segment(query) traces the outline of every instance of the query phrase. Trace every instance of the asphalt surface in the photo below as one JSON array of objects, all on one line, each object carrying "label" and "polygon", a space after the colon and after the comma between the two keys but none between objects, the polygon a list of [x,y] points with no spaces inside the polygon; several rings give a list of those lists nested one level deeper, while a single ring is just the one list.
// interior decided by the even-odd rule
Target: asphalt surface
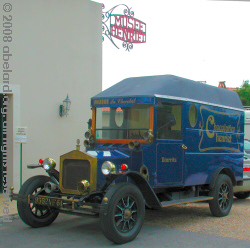
[{"label": "asphalt surface", "polygon": [[176,229],[151,225],[143,225],[142,230],[134,241],[121,245],[116,245],[105,238],[100,227],[98,218],[75,216],[60,214],[53,224],[47,227],[41,228],[32,228],[23,223],[20,218],[15,218],[10,222],[0,222],[0,247],[8,248],[9,247],[28,248],[37,247],[35,248],[46,247],[61,247],[59,248],[68,247],[120,247],[124,248],[131,247],[155,247],[159,248],[163,247],[180,248],[223,248],[250,247],[250,241],[228,238],[212,235],[183,231]]}]

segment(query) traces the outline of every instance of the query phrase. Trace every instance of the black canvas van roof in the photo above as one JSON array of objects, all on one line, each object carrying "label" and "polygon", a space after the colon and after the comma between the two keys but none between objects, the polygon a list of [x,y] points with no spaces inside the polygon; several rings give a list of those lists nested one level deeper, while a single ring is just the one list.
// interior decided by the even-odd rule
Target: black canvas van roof
[{"label": "black canvas van roof", "polygon": [[148,76],[127,78],[96,95],[92,99],[104,98],[121,97],[159,97],[184,100],[188,101],[201,102],[205,104],[216,105],[240,109],[244,109],[237,93],[226,89],[220,88],[195,81],[172,75],[160,75],[158,76]]}]

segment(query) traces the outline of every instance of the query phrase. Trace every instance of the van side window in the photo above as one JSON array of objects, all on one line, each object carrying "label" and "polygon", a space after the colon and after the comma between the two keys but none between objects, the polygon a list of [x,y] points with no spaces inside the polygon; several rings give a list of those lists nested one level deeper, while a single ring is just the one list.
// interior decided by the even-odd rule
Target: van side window
[{"label": "van side window", "polygon": [[169,139],[180,140],[181,138],[181,117],[182,105],[180,104],[173,104],[162,102],[158,102],[157,111],[157,138],[160,139]]},{"label": "van side window", "polygon": [[197,118],[198,114],[197,113],[197,109],[195,105],[193,104],[192,104],[189,109],[189,122],[191,127],[195,127],[195,126],[197,122]]}]

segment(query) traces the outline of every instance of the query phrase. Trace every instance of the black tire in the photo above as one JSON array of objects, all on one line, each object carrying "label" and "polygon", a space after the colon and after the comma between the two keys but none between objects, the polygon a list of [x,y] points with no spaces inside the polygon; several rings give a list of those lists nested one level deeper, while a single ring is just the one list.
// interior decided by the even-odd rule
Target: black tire
[{"label": "black tire", "polygon": [[231,209],[233,201],[233,187],[231,179],[227,176],[228,175],[223,174],[218,175],[214,188],[209,192],[210,197],[211,196],[215,198],[212,198],[214,199],[209,201],[209,206],[211,211],[214,216],[219,217],[227,216],[229,213]]},{"label": "black tire", "polygon": [[[42,227],[50,225],[56,218],[58,216],[59,212],[55,209],[45,206],[37,205],[33,203],[29,204],[26,202],[18,201],[17,204],[17,208],[19,215],[23,222],[30,226],[35,228],[38,227]],[[32,177],[25,182],[22,186],[19,192],[19,194],[24,195],[32,195],[36,193],[41,189],[43,188],[45,183],[51,181],[49,177],[39,175],[41,176],[36,176]],[[46,195],[46,191],[42,191],[40,195]]]},{"label": "black tire", "polygon": [[126,243],[132,241],[138,234],[142,226],[144,220],[145,212],[145,203],[142,195],[139,189],[134,185],[130,183],[119,183],[108,190],[108,191],[104,196],[108,198],[107,209],[107,213],[100,213],[100,221],[103,232],[106,238],[115,243],[120,244]]},{"label": "black tire", "polygon": [[239,199],[245,199],[249,197],[250,196],[250,192],[237,192],[239,193],[234,193],[234,196]]}]

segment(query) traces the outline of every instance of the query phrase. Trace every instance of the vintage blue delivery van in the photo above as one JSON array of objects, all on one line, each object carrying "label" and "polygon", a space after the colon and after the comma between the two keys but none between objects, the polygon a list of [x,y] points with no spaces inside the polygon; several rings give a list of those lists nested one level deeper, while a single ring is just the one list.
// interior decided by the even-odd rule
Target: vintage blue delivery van
[{"label": "vintage blue delivery van", "polygon": [[110,240],[116,243],[125,243],[134,239],[139,232],[143,223],[145,211],[145,206],[154,209],[191,202],[208,201],[211,212],[215,216],[221,217],[229,214],[233,200],[233,186],[242,185],[243,177],[244,110],[237,93],[172,75],[163,75],[131,78],[126,79],[120,82],[95,96],[91,99],[92,117],[89,121],[89,129],[85,134],[84,144],[87,150],[82,152],[78,142],[77,149],[62,155],[60,159],[60,173],[55,168],[56,164],[54,160],[50,158],[40,160],[38,165],[29,165],[28,168],[44,167],[49,176],[36,176],[31,178],[24,183],[19,194],[11,193],[10,197],[18,201],[18,209],[21,219],[27,224],[33,227],[45,226],[51,224],[60,213],[99,215],[103,233]]}]

